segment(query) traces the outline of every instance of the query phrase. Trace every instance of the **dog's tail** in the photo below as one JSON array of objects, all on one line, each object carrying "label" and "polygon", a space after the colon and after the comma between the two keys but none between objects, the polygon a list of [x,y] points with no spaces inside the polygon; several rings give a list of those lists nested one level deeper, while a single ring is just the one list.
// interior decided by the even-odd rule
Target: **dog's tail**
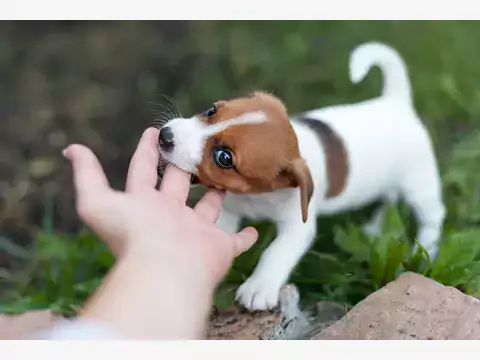
[{"label": "dog's tail", "polygon": [[357,46],[352,52],[350,58],[350,79],[355,84],[361,82],[366,76],[373,66],[377,66],[381,69],[383,76],[383,88],[382,95],[385,96],[399,98],[411,102],[412,95],[410,82],[406,65],[400,55],[392,48],[384,44],[376,42],[369,42]]}]

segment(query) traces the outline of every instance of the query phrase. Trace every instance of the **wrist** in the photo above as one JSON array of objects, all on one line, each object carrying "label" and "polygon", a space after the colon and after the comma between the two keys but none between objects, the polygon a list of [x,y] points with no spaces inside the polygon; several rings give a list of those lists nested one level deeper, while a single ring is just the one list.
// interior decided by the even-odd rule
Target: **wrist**
[{"label": "wrist", "polygon": [[185,259],[179,259],[171,253],[162,252],[156,256],[145,256],[140,252],[128,252],[118,259],[114,267],[108,275],[101,287],[86,305],[81,314],[88,319],[99,321],[111,326],[122,335],[128,338],[145,339],[198,339],[202,337],[212,304],[214,287],[210,277],[196,268],[185,266]]}]

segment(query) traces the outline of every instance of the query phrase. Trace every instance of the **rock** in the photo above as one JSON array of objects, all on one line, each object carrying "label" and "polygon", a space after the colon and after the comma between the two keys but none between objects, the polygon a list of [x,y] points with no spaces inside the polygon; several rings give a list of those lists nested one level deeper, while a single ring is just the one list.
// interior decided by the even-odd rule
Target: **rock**
[{"label": "rock", "polygon": [[300,297],[297,288],[292,285],[288,284],[283,286],[280,292],[279,301],[280,307],[275,311],[250,312],[242,308],[235,306],[225,310],[217,311],[212,317],[207,330],[207,339],[212,340],[275,340],[296,339],[311,329],[308,320],[299,308],[299,301]]},{"label": "rock", "polygon": [[419,274],[411,273],[404,273],[397,279],[369,296],[354,307],[341,319],[311,338],[313,340],[399,340],[403,339],[418,340],[439,340],[480,339],[480,300],[466,295],[452,287],[444,286]]},{"label": "rock", "polygon": [[300,295],[297,288],[292,284],[286,284],[280,289],[279,299],[280,307],[279,311],[282,317],[282,321],[276,326],[271,329],[266,335],[264,339],[267,340],[298,340],[303,338],[308,333],[312,331],[312,327],[307,317],[300,308]]},{"label": "rock", "polygon": [[208,326],[206,340],[260,340],[265,339],[270,331],[281,323],[282,319],[280,314],[269,312],[255,312],[251,313],[238,307],[234,306],[214,313]]},{"label": "rock", "polygon": [[340,318],[344,315],[345,311],[341,305],[328,302],[321,302],[311,311],[301,311],[299,304],[300,296],[297,288],[292,283],[283,286],[280,292],[278,309],[272,312],[265,311],[261,312],[250,312],[239,307],[235,306],[225,310],[217,311],[212,317],[208,327],[206,339],[211,340],[297,340],[309,338]]}]

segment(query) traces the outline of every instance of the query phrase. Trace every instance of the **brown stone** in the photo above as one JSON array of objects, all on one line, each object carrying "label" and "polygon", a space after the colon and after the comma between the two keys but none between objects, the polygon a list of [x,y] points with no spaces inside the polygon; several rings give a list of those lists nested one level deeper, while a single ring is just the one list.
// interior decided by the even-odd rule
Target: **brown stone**
[{"label": "brown stone", "polygon": [[230,308],[221,310],[214,314],[208,326],[206,340],[261,340],[265,339],[270,331],[281,323],[282,319],[279,314],[267,312],[257,312],[251,313],[241,309],[235,305]]},{"label": "brown stone", "polygon": [[312,338],[312,340],[402,340],[428,340],[437,339],[441,340],[480,339],[480,300],[466,295],[452,287],[444,286],[419,274],[411,273],[404,273],[395,281],[388,284],[359,303],[341,319]]},{"label": "brown stone", "polygon": [[281,340],[298,339],[304,337],[311,329],[310,323],[305,315],[300,309],[299,304],[300,296],[297,288],[291,284],[286,284],[281,288],[279,296],[279,308],[272,312],[268,311],[250,312],[238,306],[232,306],[231,308],[218,311],[213,315],[207,329],[206,340]]}]

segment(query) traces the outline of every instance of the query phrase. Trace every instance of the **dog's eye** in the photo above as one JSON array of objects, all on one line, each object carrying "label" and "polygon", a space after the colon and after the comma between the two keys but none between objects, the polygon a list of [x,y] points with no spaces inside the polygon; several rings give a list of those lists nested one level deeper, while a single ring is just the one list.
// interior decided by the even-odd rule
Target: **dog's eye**
[{"label": "dog's eye", "polygon": [[211,117],[216,114],[217,110],[215,105],[213,106],[205,112],[205,116],[207,117]]},{"label": "dog's eye", "polygon": [[233,168],[233,157],[231,153],[228,149],[222,148],[215,148],[213,151],[213,160],[215,164],[219,167],[223,169],[229,169]]}]

